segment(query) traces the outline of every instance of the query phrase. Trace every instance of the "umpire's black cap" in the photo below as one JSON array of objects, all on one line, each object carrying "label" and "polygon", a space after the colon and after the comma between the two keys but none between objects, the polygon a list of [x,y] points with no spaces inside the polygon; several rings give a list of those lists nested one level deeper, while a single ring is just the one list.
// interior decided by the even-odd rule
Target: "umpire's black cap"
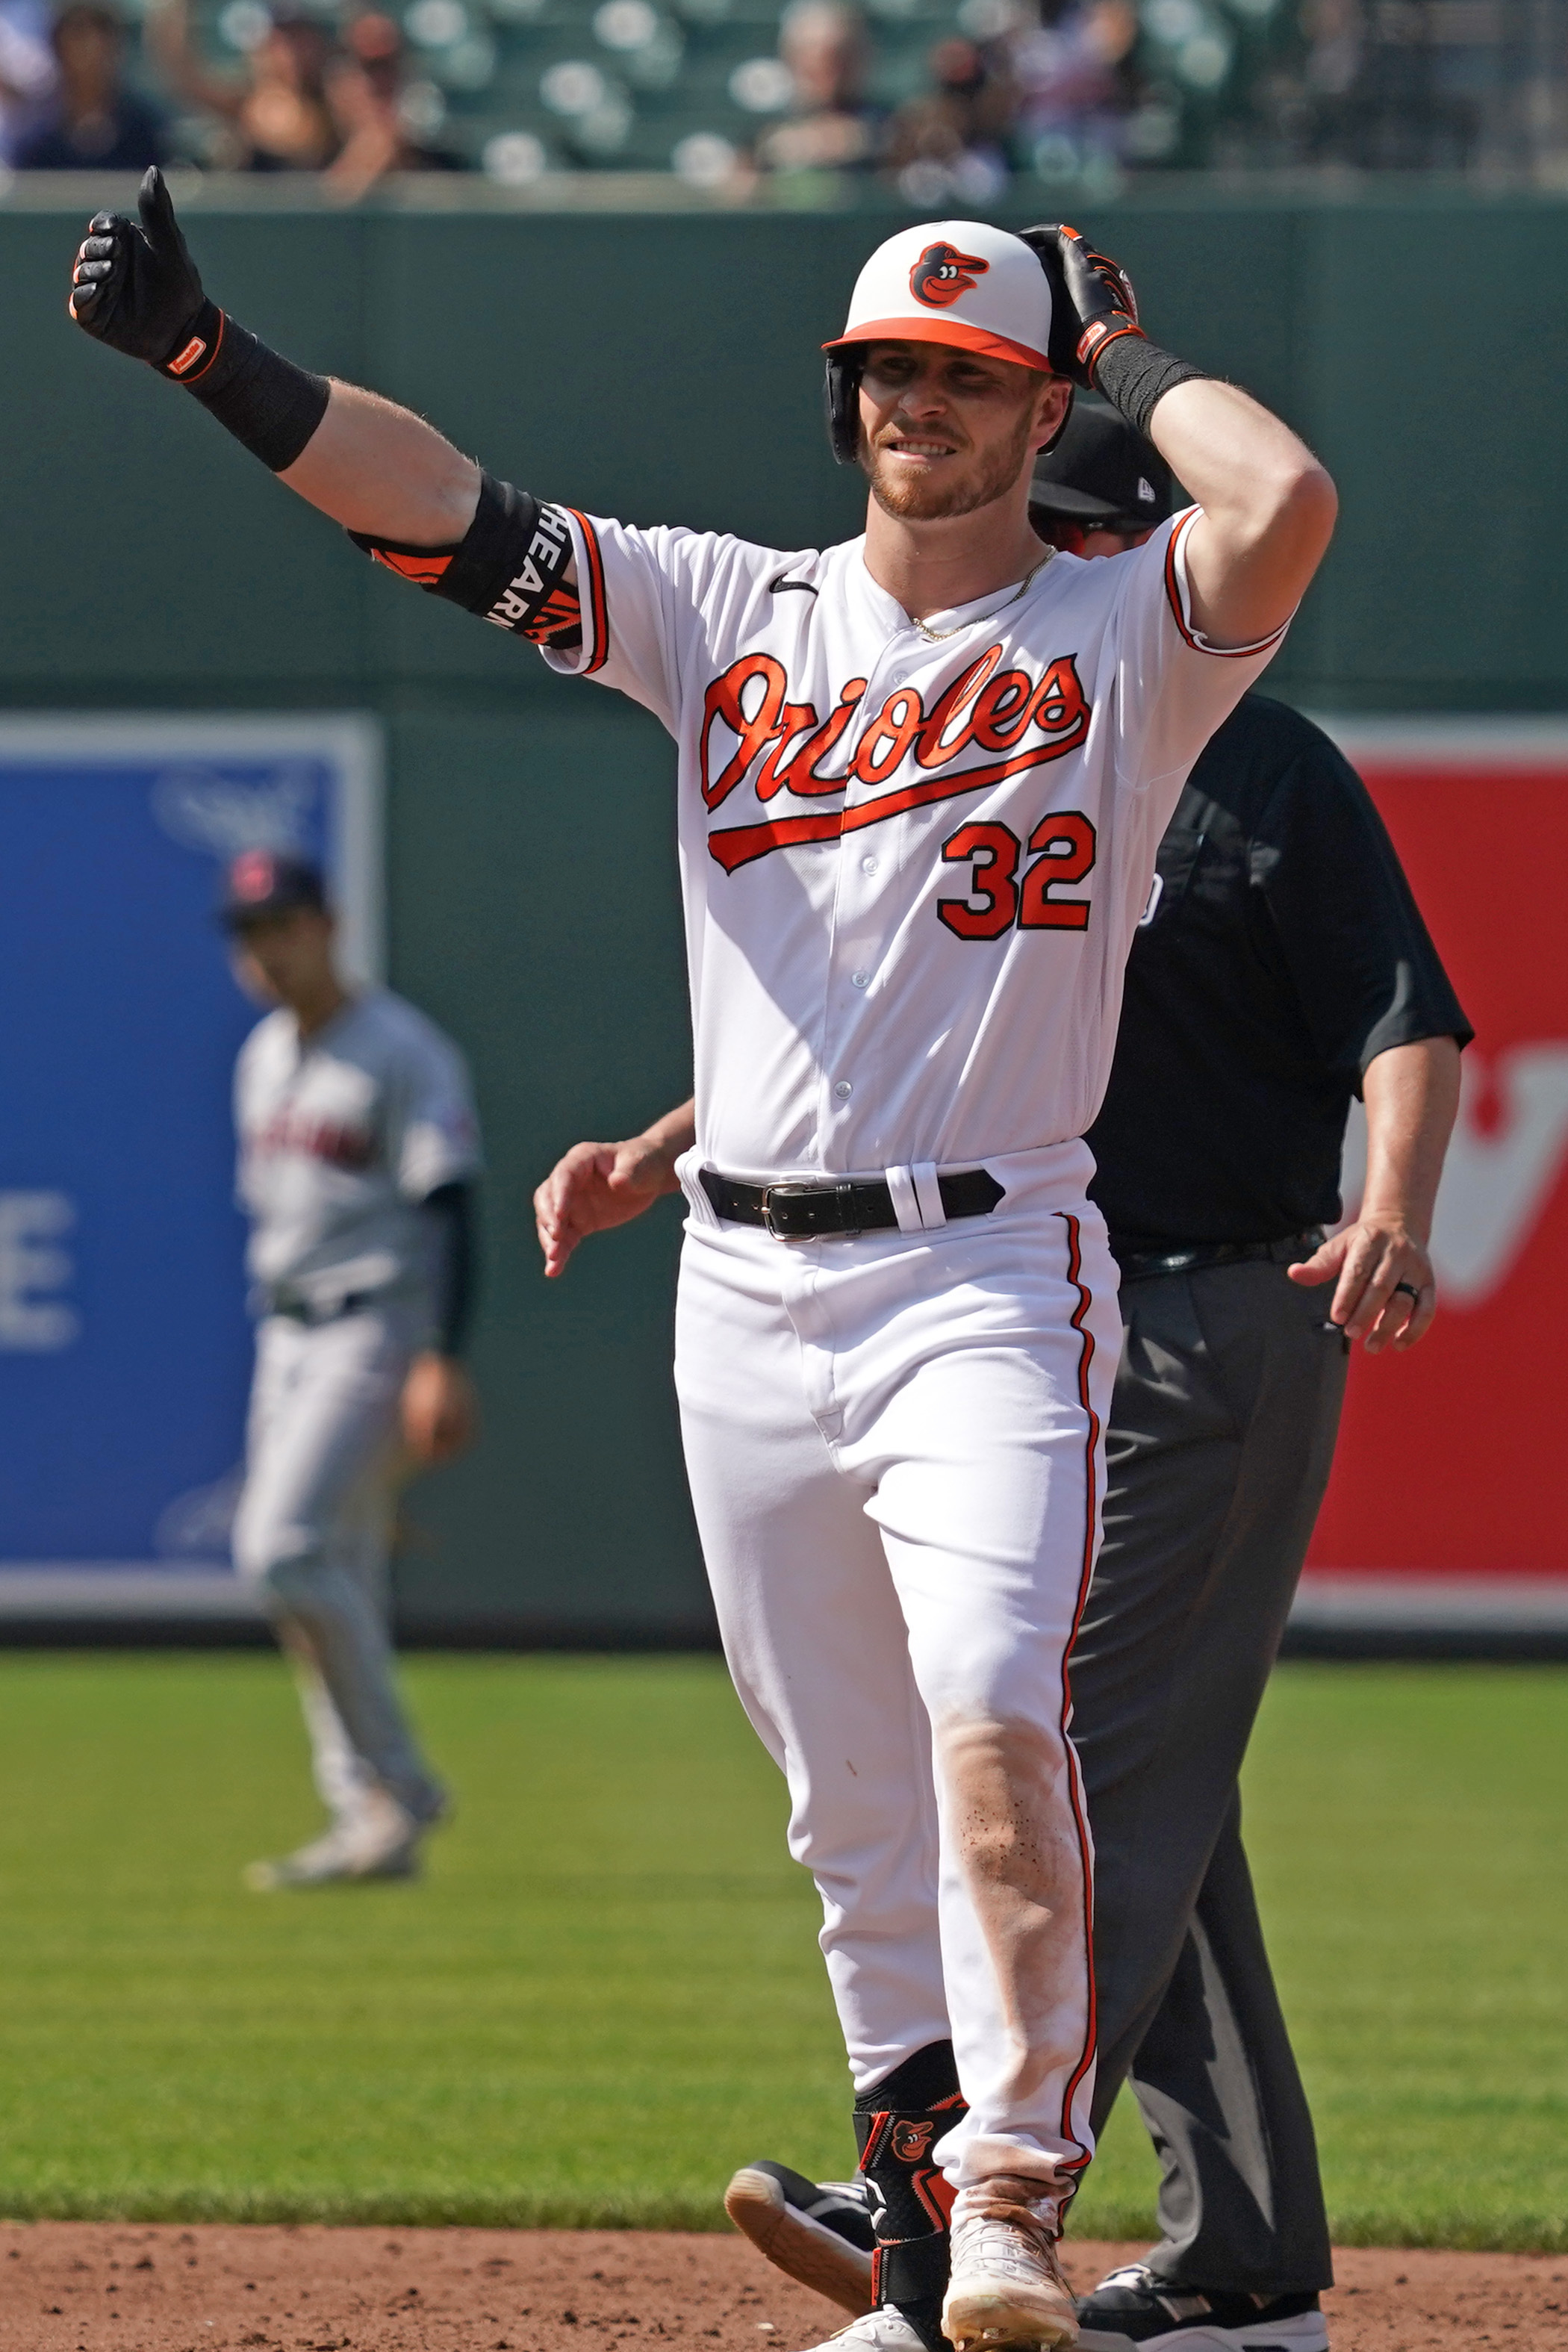
[{"label": "umpire's black cap", "polygon": [[1058,442],[1036,463],[1030,488],[1030,508],[1043,516],[1077,524],[1085,529],[1139,530],[1159,524],[1173,511],[1171,471],[1150,442],[1110,405],[1086,400],[1080,393],[1075,400],[1068,425]]},{"label": "umpire's black cap", "polygon": [[309,859],[289,853],[258,847],[244,850],[231,860],[226,870],[217,919],[230,931],[241,930],[247,923],[302,908],[326,911],[328,903],[324,879],[319,867]]}]

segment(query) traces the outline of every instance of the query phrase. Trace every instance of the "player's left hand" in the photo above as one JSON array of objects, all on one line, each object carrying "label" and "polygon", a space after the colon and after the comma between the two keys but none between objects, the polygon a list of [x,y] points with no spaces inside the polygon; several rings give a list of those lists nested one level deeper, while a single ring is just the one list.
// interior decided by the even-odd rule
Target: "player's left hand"
[{"label": "player's left hand", "polygon": [[[1368,1353],[1376,1353],[1390,1346],[1400,1351],[1414,1346],[1430,1327],[1436,1313],[1436,1286],[1429,1252],[1396,1220],[1364,1215],[1327,1240],[1310,1258],[1287,1269],[1290,1279],[1300,1285],[1337,1284],[1328,1316],[1352,1340],[1362,1339]],[[1414,1297],[1402,1286],[1408,1285],[1417,1295]]]},{"label": "player's left hand", "polygon": [[1082,388],[1093,388],[1093,370],[1102,347],[1121,334],[1142,335],[1135,293],[1126,271],[1116,261],[1094,249],[1079,231],[1060,224],[1047,224],[1020,232],[1021,239],[1036,253],[1050,286],[1052,301],[1048,354],[1054,371]]},{"label": "player's left hand", "polygon": [[434,1467],[457,1458],[472,1444],[478,1427],[478,1401],[470,1378],[459,1360],[430,1349],[415,1356],[405,1381],[401,1402],[402,1429],[407,1449],[420,1467]]}]

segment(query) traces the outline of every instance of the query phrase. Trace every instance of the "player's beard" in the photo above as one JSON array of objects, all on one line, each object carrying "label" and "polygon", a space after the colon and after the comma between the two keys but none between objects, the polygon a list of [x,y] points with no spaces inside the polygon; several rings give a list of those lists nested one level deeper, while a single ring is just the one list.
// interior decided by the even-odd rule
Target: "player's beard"
[{"label": "player's beard", "polygon": [[1017,481],[1029,457],[1035,403],[1032,395],[1021,407],[1014,431],[974,471],[959,475],[956,480],[944,478],[945,468],[906,479],[882,463],[882,452],[872,449],[862,433],[858,462],[868,479],[872,497],[886,514],[897,519],[917,520],[953,518],[981,509],[1005,495]]}]

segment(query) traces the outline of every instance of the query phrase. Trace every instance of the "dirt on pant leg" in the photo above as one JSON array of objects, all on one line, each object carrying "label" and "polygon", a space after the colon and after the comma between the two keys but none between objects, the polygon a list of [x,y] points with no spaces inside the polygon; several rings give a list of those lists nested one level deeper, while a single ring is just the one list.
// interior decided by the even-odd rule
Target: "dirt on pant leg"
[{"label": "dirt on pant leg", "polygon": [[[687,2344],[692,2352],[800,2352],[834,2334],[845,2315],[773,2272],[754,2249],[732,2235],[242,2226],[170,2227],[46,2222],[0,2224],[0,2352],[588,2352],[588,2347]],[[1514,2352],[1560,2352],[1568,2336],[1568,2257],[1360,2250],[1336,2252],[1339,2287],[1326,2299],[1333,2352],[1471,2352],[1479,2342]],[[1145,2247],[1068,2240],[1063,2254],[1078,2292]]]},{"label": "dirt on pant leg", "polygon": [[943,1785],[946,1822],[990,1955],[1009,2047],[1005,2066],[997,2070],[1001,2096],[1008,2106],[1038,2107],[1043,2086],[1053,2074],[1065,2077],[1080,2059],[1085,2036],[1089,1986],[1084,1850],[1071,1802],[1065,1743],[1031,1722],[949,1719],[936,1727],[935,1751]]}]

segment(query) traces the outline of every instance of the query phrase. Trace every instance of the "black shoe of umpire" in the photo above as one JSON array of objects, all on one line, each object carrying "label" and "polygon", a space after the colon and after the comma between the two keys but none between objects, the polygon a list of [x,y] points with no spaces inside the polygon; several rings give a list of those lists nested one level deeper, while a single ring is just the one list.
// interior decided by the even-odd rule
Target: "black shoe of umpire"
[{"label": "black shoe of umpire", "polygon": [[1162,2280],[1145,2265],[1139,2263],[1110,2273],[1089,2294],[1078,2298],[1079,2352],[1327,2352],[1328,2336],[1317,2293],[1302,2293],[1269,2298],[1241,2293],[1187,2289]]},{"label": "black shoe of umpire", "polygon": [[872,2259],[875,2239],[864,2181],[816,2183],[779,2162],[762,2159],[735,2172],[723,2200],[729,2218],[774,2266],[858,2317],[873,2309]]}]

